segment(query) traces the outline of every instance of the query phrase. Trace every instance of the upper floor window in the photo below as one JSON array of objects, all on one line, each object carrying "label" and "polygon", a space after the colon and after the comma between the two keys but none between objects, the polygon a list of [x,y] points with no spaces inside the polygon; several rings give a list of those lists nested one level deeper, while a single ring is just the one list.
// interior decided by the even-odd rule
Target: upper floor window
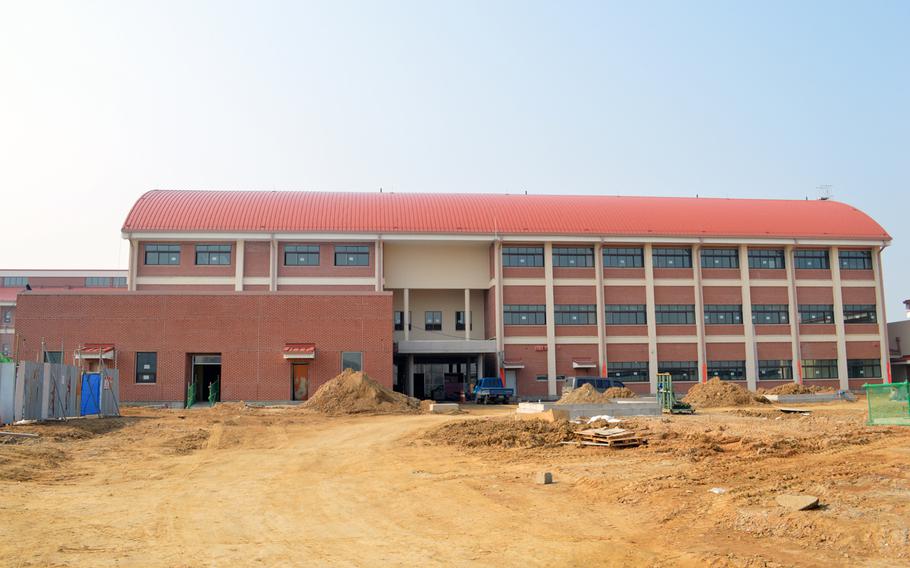
[{"label": "upper floor window", "polygon": [[684,325],[695,323],[695,318],[694,305],[655,305],[655,320],[656,324]]},{"label": "upper floor window", "polygon": [[28,277],[11,276],[3,277],[3,287],[14,288],[22,287],[23,288],[28,285]]},{"label": "upper floor window", "polygon": [[7,324],[11,323],[12,321],[12,313],[13,313],[12,309],[5,309],[2,313],[2,323]]},{"label": "upper floor window", "polygon": [[762,304],[752,304],[752,320],[754,324],[789,324],[789,306],[786,304],[782,305]]},{"label": "upper floor window", "polygon": [[154,244],[150,243],[144,245],[144,263],[147,265],[180,265],[180,253],[181,247],[177,244]]},{"label": "upper floor window", "polygon": [[112,286],[116,288],[123,288],[127,287],[127,277],[112,277]]},{"label": "upper floor window", "polygon": [[10,354],[10,348],[9,344],[5,343],[4,343],[0,349],[0,354],[1,354],[5,356],[9,356]]},{"label": "upper floor window", "polygon": [[554,322],[558,325],[596,325],[596,306],[592,304],[590,305],[555,305],[554,310]]},{"label": "upper floor window", "polygon": [[136,375],[135,382],[141,384],[152,384],[157,382],[157,352],[136,352]]},{"label": "upper floor window", "polygon": [[111,287],[112,283],[112,279],[109,277],[85,277],[85,287]]},{"label": "upper floor window", "polygon": [[[465,311],[456,311],[455,313],[456,317],[455,322],[455,329],[458,331],[465,331]],[[473,329],[473,312],[471,312],[471,329]]]},{"label": "upper floor window", "polygon": [[706,248],[701,250],[701,266],[704,268],[739,268],[739,250],[731,248]]},{"label": "upper floor window", "polygon": [[320,249],[319,245],[285,245],[284,250],[284,262],[285,266],[318,266],[320,263]]},{"label": "upper floor window", "polygon": [[507,325],[546,325],[546,312],[545,305],[504,305],[503,323]]},{"label": "upper floor window", "polygon": [[689,268],[692,266],[691,257],[691,249],[687,248],[673,247],[655,247],[653,250],[653,266],[657,268]]},{"label": "upper floor window", "polygon": [[195,265],[230,265],[231,261],[231,245],[227,244],[219,244],[217,245],[196,245],[195,250]]},{"label": "upper floor window", "polygon": [[643,250],[640,246],[630,248],[603,248],[603,259],[605,267],[616,268],[638,268],[643,267]]},{"label": "upper floor window", "polygon": [[841,250],[839,253],[840,268],[846,270],[872,270],[872,255],[870,250]]},{"label": "upper floor window", "polygon": [[[394,330],[399,331],[404,331],[404,311],[394,311]],[[409,320],[409,325],[408,329],[410,330],[412,326]],[[409,318],[410,321],[413,318]]]},{"label": "upper floor window", "polygon": [[553,247],[553,262],[554,266],[563,267],[593,267],[594,263],[594,255],[593,248],[587,247],[578,248],[560,247]]},{"label": "upper floor window", "polygon": [[784,251],[781,249],[750,249],[748,253],[749,268],[756,269],[785,269]]},{"label": "upper floor window", "polygon": [[877,323],[876,305],[854,304],[845,304],[843,308],[844,312],[844,324],[861,323]]},{"label": "upper floor window", "polygon": [[425,324],[424,329],[428,331],[442,331],[442,311],[425,311]]},{"label": "upper floor window", "polygon": [[543,247],[503,247],[502,252],[502,261],[504,267],[542,267],[544,264]]},{"label": "upper floor window", "polygon": [[799,305],[799,313],[800,323],[805,324],[834,324],[834,314],[833,305],[805,304],[807,305]]},{"label": "upper floor window", "polygon": [[794,260],[795,268],[800,269],[830,269],[829,251],[822,249],[799,249],[794,252]]},{"label": "upper floor window", "polygon": [[742,305],[715,305],[709,304],[704,306],[704,319],[706,324],[742,324]]},{"label": "upper floor window", "polygon": [[621,304],[617,305],[611,305],[605,305],[605,325],[645,325],[647,321],[645,305],[630,304],[626,305]]},{"label": "upper floor window", "polygon": [[335,247],[335,266],[369,266],[369,246],[361,245],[344,245]]}]

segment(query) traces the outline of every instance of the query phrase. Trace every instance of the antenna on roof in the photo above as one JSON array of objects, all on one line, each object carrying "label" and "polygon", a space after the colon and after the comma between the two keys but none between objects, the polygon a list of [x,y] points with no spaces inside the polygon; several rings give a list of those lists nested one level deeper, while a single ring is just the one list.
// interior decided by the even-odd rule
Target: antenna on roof
[{"label": "antenna on roof", "polygon": [[524,190],[524,195],[528,195],[528,194],[527,190]]},{"label": "antenna on roof", "polygon": [[819,199],[824,201],[829,200],[833,197],[833,193],[832,188],[834,187],[830,184],[823,184],[823,185],[816,186],[820,193]]},{"label": "antenna on roof", "polygon": [[383,189],[381,186],[379,189],[379,193],[383,193]]}]

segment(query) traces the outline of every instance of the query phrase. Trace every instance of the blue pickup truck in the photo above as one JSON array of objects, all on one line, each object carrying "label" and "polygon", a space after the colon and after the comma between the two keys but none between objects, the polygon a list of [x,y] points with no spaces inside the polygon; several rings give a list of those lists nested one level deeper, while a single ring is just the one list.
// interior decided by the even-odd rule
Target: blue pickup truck
[{"label": "blue pickup truck", "polygon": [[500,378],[494,377],[479,378],[479,380],[473,390],[474,399],[477,404],[487,404],[499,402],[506,404],[510,402],[514,396],[514,389],[504,387]]}]

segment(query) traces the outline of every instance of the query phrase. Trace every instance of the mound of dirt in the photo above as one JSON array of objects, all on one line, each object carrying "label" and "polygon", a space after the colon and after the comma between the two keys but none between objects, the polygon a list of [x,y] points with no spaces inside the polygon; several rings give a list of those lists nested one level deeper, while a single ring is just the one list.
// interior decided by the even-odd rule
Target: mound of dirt
[{"label": "mound of dirt", "polygon": [[635,393],[629,389],[625,387],[611,387],[606,389],[603,394],[604,398],[632,398],[637,397]]},{"label": "mound of dirt", "polygon": [[834,389],[829,387],[809,386],[792,383],[788,383],[763,391],[763,394],[782,395],[811,394],[826,392],[827,393],[834,392]]},{"label": "mound of dirt", "polygon": [[303,404],[304,408],[327,414],[348,414],[371,413],[377,414],[408,413],[419,413],[421,403],[416,399],[391,390],[371,379],[364,373],[346,369],[341,374],[323,384],[309,400]]},{"label": "mound of dirt", "polygon": [[563,395],[555,404],[601,404],[609,402],[614,398],[631,398],[636,396],[634,392],[624,387],[612,387],[601,393],[596,390],[591,384],[585,384]]},{"label": "mound of dirt", "polygon": [[427,432],[423,438],[431,443],[466,448],[528,448],[557,446],[561,442],[571,439],[574,429],[573,425],[566,421],[549,422],[541,420],[518,420],[494,418],[492,419],[473,419],[448,422]]},{"label": "mound of dirt", "polygon": [[759,397],[738,385],[723,381],[716,377],[705,383],[699,383],[690,388],[683,401],[697,407],[707,408],[716,407],[748,406],[768,402],[763,397]]}]

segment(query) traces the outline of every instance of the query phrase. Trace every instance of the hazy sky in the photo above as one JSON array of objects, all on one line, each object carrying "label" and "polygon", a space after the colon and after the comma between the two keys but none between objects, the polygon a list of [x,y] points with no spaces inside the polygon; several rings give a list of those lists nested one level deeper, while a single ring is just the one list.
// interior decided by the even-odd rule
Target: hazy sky
[{"label": "hazy sky", "polygon": [[118,231],[134,199],[148,189],[285,189],[579,193],[794,198],[817,197],[819,184],[831,184],[836,199],[855,205],[876,218],[895,239],[884,255],[889,319],[903,318],[901,299],[910,297],[906,201],[910,175],[910,2],[467,2],[128,2],[0,1],[0,266],[7,268],[125,268],[128,249]]}]

